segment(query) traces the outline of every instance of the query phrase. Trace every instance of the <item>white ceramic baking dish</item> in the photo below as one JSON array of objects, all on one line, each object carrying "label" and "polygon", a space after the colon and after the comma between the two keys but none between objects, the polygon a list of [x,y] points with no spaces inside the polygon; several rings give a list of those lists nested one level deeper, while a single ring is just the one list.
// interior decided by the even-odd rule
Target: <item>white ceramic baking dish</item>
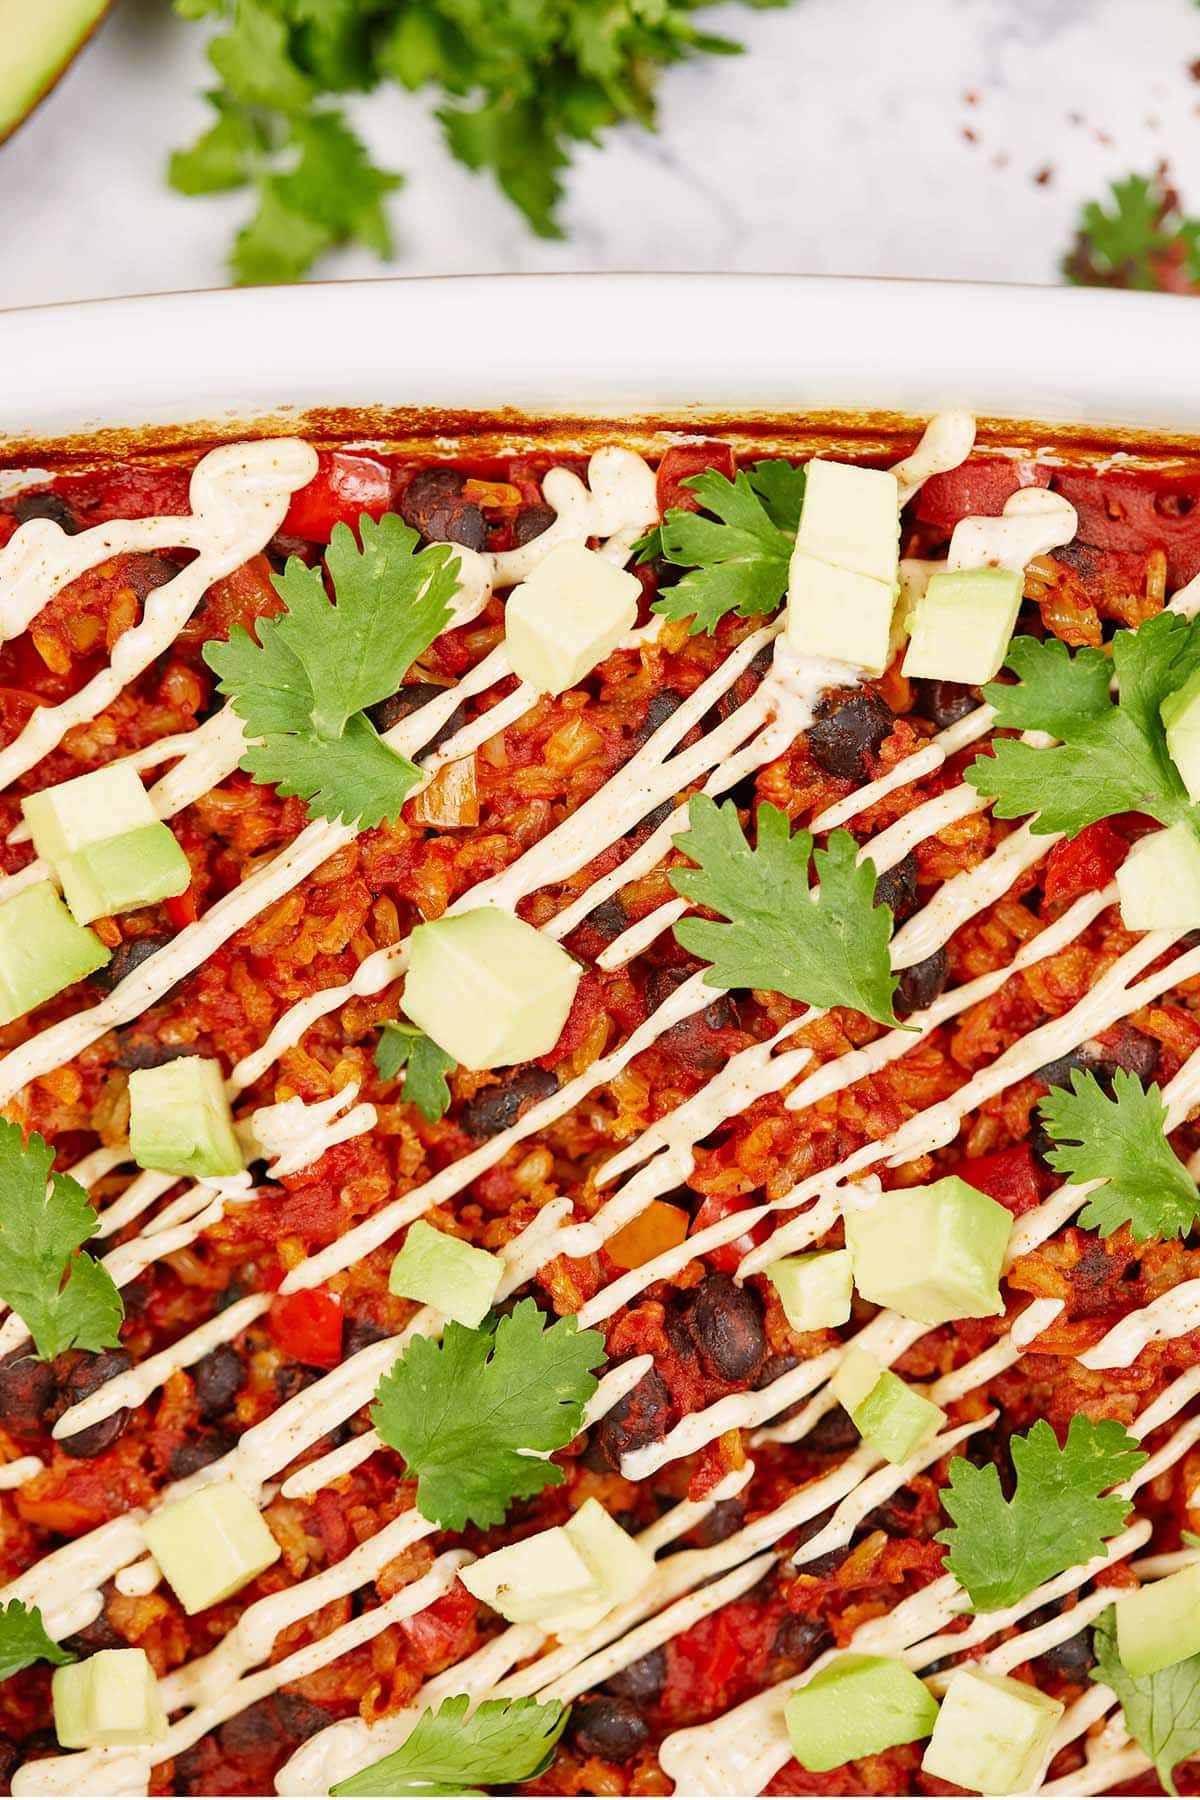
[{"label": "white ceramic baking dish", "polygon": [[567,275],[383,280],[274,289],[198,292],[0,312],[0,449],[108,428],[231,423],[323,407],[512,411],[535,417],[768,416],[861,411],[920,415],[952,403],[998,418],[1200,432],[1200,396],[1191,377],[1200,311],[1187,298],[1079,290],[781,276]]}]

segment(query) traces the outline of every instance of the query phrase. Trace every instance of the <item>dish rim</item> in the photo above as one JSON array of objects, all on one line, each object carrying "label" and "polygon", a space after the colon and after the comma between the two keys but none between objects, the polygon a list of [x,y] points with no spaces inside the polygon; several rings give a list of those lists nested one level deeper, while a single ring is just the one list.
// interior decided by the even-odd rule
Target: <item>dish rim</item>
[{"label": "dish rim", "polygon": [[[1194,340],[1195,316],[1185,296],[896,278],[720,274],[408,275],[280,288],[211,289],[0,310],[1,455],[112,430],[230,431],[238,422],[285,430],[319,409],[544,419],[697,421],[716,417],[919,416],[954,404],[1004,420],[1200,434],[1200,408],[1178,376]],[[390,353],[401,329],[420,357]],[[1133,341],[1138,354],[1114,359],[1111,345]],[[756,320],[754,331],[730,330],[730,317]]]}]

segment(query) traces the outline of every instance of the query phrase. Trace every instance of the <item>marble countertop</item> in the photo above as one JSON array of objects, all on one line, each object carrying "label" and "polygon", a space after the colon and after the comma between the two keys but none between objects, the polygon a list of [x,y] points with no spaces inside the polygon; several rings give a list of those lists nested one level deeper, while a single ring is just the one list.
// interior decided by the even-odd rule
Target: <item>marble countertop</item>
[{"label": "marble countertop", "polygon": [[[1200,85],[1188,67],[1200,56],[1200,10],[1189,0],[797,0],[780,11],[717,6],[704,18],[748,45],[743,58],[705,58],[670,71],[662,82],[660,134],[624,127],[579,155],[569,180],[564,243],[539,243],[485,177],[472,176],[448,156],[426,101],[389,88],[352,106],[353,116],[381,162],[408,175],[390,204],[397,246],[393,272],[618,269],[781,270],[1053,282],[1083,199],[1102,193],[1110,178],[1167,162],[1190,210],[1200,213]],[[166,154],[203,125],[204,31],[171,18],[164,0],[125,0],[45,104],[0,153],[0,306],[222,284],[226,244],[246,210],[244,196],[184,200],[163,183]],[[371,254],[353,249],[328,258],[319,273],[347,277],[381,272]]]}]

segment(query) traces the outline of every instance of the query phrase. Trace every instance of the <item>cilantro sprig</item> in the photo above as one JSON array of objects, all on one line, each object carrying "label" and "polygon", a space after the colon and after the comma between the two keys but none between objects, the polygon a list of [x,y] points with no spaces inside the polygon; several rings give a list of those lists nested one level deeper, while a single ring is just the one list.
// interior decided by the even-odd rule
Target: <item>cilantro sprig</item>
[{"label": "cilantro sprig", "polygon": [[805,484],[805,469],[775,458],[738,471],[732,481],[711,467],[683,481],[697,496],[705,512],[668,508],[662,522],[634,546],[640,563],[656,557],[691,571],[654,601],[653,611],[671,620],[691,620],[690,633],[713,632],[722,618],[731,611],[745,618],[771,613],[786,595],[789,562],[797,532]]},{"label": "cilantro sprig", "polygon": [[[713,985],[767,989],[818,1007],[849,1006],[884,1024],[898,1024],[892,1003],[897,984],[888,955],[894,915],[886,905],[875,905],[876,871],[868,859],[859,864],[857,844],[847,831],[831,832],[826,849],[813,850],[813,834],[802,829],[790,834],[787,815],[768,803],[758,807],[755,847],[750,846],[731,801],[718,806],[709,796],[697,795],[690,801],[690,830],[673,841],[698,867],[671,869],[670,880],[679,894],[724,916],[726,924],[688,916],[674,930],[682,947],[712,964]],[[814,862],[820,893],[810,887],[809,862]]]},{"label": "cilantro sprig", "polygon": [[[1049,732],[1062,743],[1046,750],[1012,739],[998,740],[966,770],[966,779],[983,795],[993,798],[996,815],[1007,819],[1037,813],[1034,832],[1075,834],[1085,826],[1120,812],[1140,810],[1166,825],[1198,817],[1168,752],[1159,710],[1164,699],[1181,687],[1200,664],[1200,621],[1165,611],[1135,630],[1120,630],[1113,636],[1111,664],[1103,649],[1086,647],[1072,654],[1059,640],[1019,637],[1011,643],[1006,661],[1019,678],[1018,684],[991,683],[983,689],[1001,727]],[[1119,696],[1109,690],[1114,673]]]},{"label": "cilantro sprig", "polygon": [[408,1475],[417,1477],[417,1504],[424,1515],[448,1529],[461,1530],[469,1522],[486,1527],[501,1524],[510,1503],[564,1481],[562,1469],[530,1451],[550,1452],[563,1447],[581,1430],[584,1406],[598,1385],[593,1370],[606,1359],[603,1333],[579,1330],[570,1315],[548,1326],[535,1301],[527,1298],[493,1326],[469,1329],[451,1320],[441,1340],[417,1335],[378,1387],[371,1417],[380,1438],[403,1457]]},{"label": "cilantro sprig", "polygon": [[1072,250],[1063,260],[1062,271],[1067,281],[1079,285],[1142,289],[1177,288],[1183,283],[1200,283],[1200,220],[1185,215],[1177,192],[1159,173],[1151,176],[1133,174],[1112,183],[1105,201],[1091,201],[1084,205]]},{"label": "cilantro sprig", "polygon": [[936,1535],[948,1547],[947,1568],[968,1592],[974,1608],[985,1613],[1011,1605],[1043,1582],[1101,1553],[1105,1539],[1121,1530],[1132,1506],[1127,1498],[1105,1492],[1134,1473],[1148,1458],[1118,1422],[1074,1415],[1062,1447],[1046,1419],[1038,1420],[1025,1436],[1013,1436],[1010,1447],[1017,1483],[1011,1500],[1005,1499],[995,1464],[979,1468],[960,1456],[953,1459],[941,1503],[954,1523]]},{"label": "cilantro sprig", "polygon": [[[238,281],[297,280],[324,252],[341,243],[359,243],[386,257],[393,247],[383,201],[401,177],[376,165],[331,97],[387,83],[432,91],[448,148],[467,168],[489,172],[540,236],[561,236],[557,215],[573,144],[596,142],[600,133],[623,120],[654,127],[656,82],[663,68],[694,55],[736,53],[739,44],[699,29],[694,17],[707,0],[541,0],[534,6],[523,0],[174,0],[177,14],[217,25],[207,51],[218,82],[208,95],[215,118],[196,143],[171,158],[170,181],[186,195],[250,189],[257,209],[237,239],[231,265]],[[751,5],[782,4],[787,0],[750,0]]]},{"label": "cilantro sprig", "polygon": [[70,1348],[96,1351],[116,1345],[124,1310],[120,1295],[107,1271],[80,1247],[95,1234],[99,1221],[84,1189],[69,1176],[52,1172],[53,1152],[36,1132],[25,1143],[20,1125],[0,1118],[0,1297],[20,1318],[32,1337],[37,1355],[47,1360]]},{"label": "cilantro sprig", "polygon": [[1178,1793],[1172,1774],[1177,1765],[1200,1751],[1200,1655],[1195,1655],[1146,1676],[1132,1676],[1119,1658],[1114,1609],[1109,1608],[1096,1622],[1092,1639],[1097,1661],[1090,1679],[1108,1685],[1119,1700],[1128,1732],[1153,1761],[1162,1787],[1172,1797]]},{"label": "cilantro sprig", "polygon": [[408,668],[446,627],[460,582],[457,557],[451,546],[439,544],[417,551],[418,533],[390,513],[377,522],[365,515],[360,519],[361,549],[348,525],[335,525],[325,560],[335,599],[328,596],[321,570],[293,557],[273,580],[287,611],[256,622],[257,642],[243,626],[235,626],[228,641],[214,640],[204,645],[204,656],[253,741],[240,764],[255,780],[308,800],[310,813],[366,828],[397,817],[420,773],[415,764],[384,743],[364,710],[395,692]]},{"label": "cilantro sprig", "polygon": [[486,1700],[470,1713],[471,1699],[465,1694],[448,1697],[435,1712],[427,1708],[401,1747],[329,1790],[335,1796],[480,1795],[479,1783],[502,1791],[545,1772],[553,1760],[555,1747],[565,1728],[571,1709],[556,1701],[540,1703],[531,1698]]},{"label": "cilantro sprig", "polygon": [[74,1654],[61,1646],[46,1632],[40,1608],[15,1599],[0,1606],[0,1681],[4,1681],[36,1662],[43,1661],[59,1666],[75,1661]]},{"label": "cilantro sprig", "polygon": [[1080,1215],[1080,1224],[1108,1236],[1127,1224],[1136,1240],[1162,1239],[1186,1235],[1200,1215],[1200,1191],[1184,1164],[1175,1156],[1163,1130],[1168,1112],[1156,1083],[1146,1090],[1132,1071],[1116,1070],[1110,1099],[1093,1073],[1077,1070],[1071,1071],[1071,1089],[1053,1088],[1039,1106],[1040,1116],[1055,1145],[1046,1155],[1052,1167],[1076,1183],[1100,1178],[1106,1185],[1093,1191]]},{"label": "cilantro sprig", "polygon": [[445,1076],[457,1066],[455,1060],[418,1027],[407,1020],[384,1022],[375,1053],[375,1065],[380,1076],[386,1080],[394,1079],[403,1068],[405,1074],[401,1095],[402,1100],[415,1105],[427,1122],[434,1123],[441,1119],[450,1105],[451,1095]]}]

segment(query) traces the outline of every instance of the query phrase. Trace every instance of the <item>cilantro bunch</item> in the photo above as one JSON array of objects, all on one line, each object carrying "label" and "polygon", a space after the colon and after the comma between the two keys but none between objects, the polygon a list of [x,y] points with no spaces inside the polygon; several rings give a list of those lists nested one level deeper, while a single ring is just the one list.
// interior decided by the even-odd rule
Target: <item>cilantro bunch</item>
[{"label": "cilantro bunch", "polygon": [[1061,264],[1064,277],[1071,284],[1150,290],[1185,291],[1200,284],[1200,220],[1186,215],[1177,191],[1157,172],[1150,176],[1132,174],[1113,183],[1104,201],[1089,201],[1082,210],[1073,246]]},{"label": "cilantro bunch", "polygon": [[[450,149],[469,169],[488,171],[540,236],[562,236],[557,214],[571,147],[626,119],[653,128],[656,78],[664,67],[694,54],[735,54],[742,46],[697,28],[693,16],[709,0],[173,0],[183,18],[218,22],[208,51],[218,82],[208,97],[216,115],[209,130],[170,160],[169,180],[187,195],[251,187],[257,196],[256,211],[235,241],[230,266],[240,283],[297,280],[328,248],[356,241],[387,257],[393,248],[382,201],[402,177],[378,168],[330,97],[394,82],[411,90],[429,88],[442,99],[437,113]],[[746,0],[758,8],[788,0]]]}]

